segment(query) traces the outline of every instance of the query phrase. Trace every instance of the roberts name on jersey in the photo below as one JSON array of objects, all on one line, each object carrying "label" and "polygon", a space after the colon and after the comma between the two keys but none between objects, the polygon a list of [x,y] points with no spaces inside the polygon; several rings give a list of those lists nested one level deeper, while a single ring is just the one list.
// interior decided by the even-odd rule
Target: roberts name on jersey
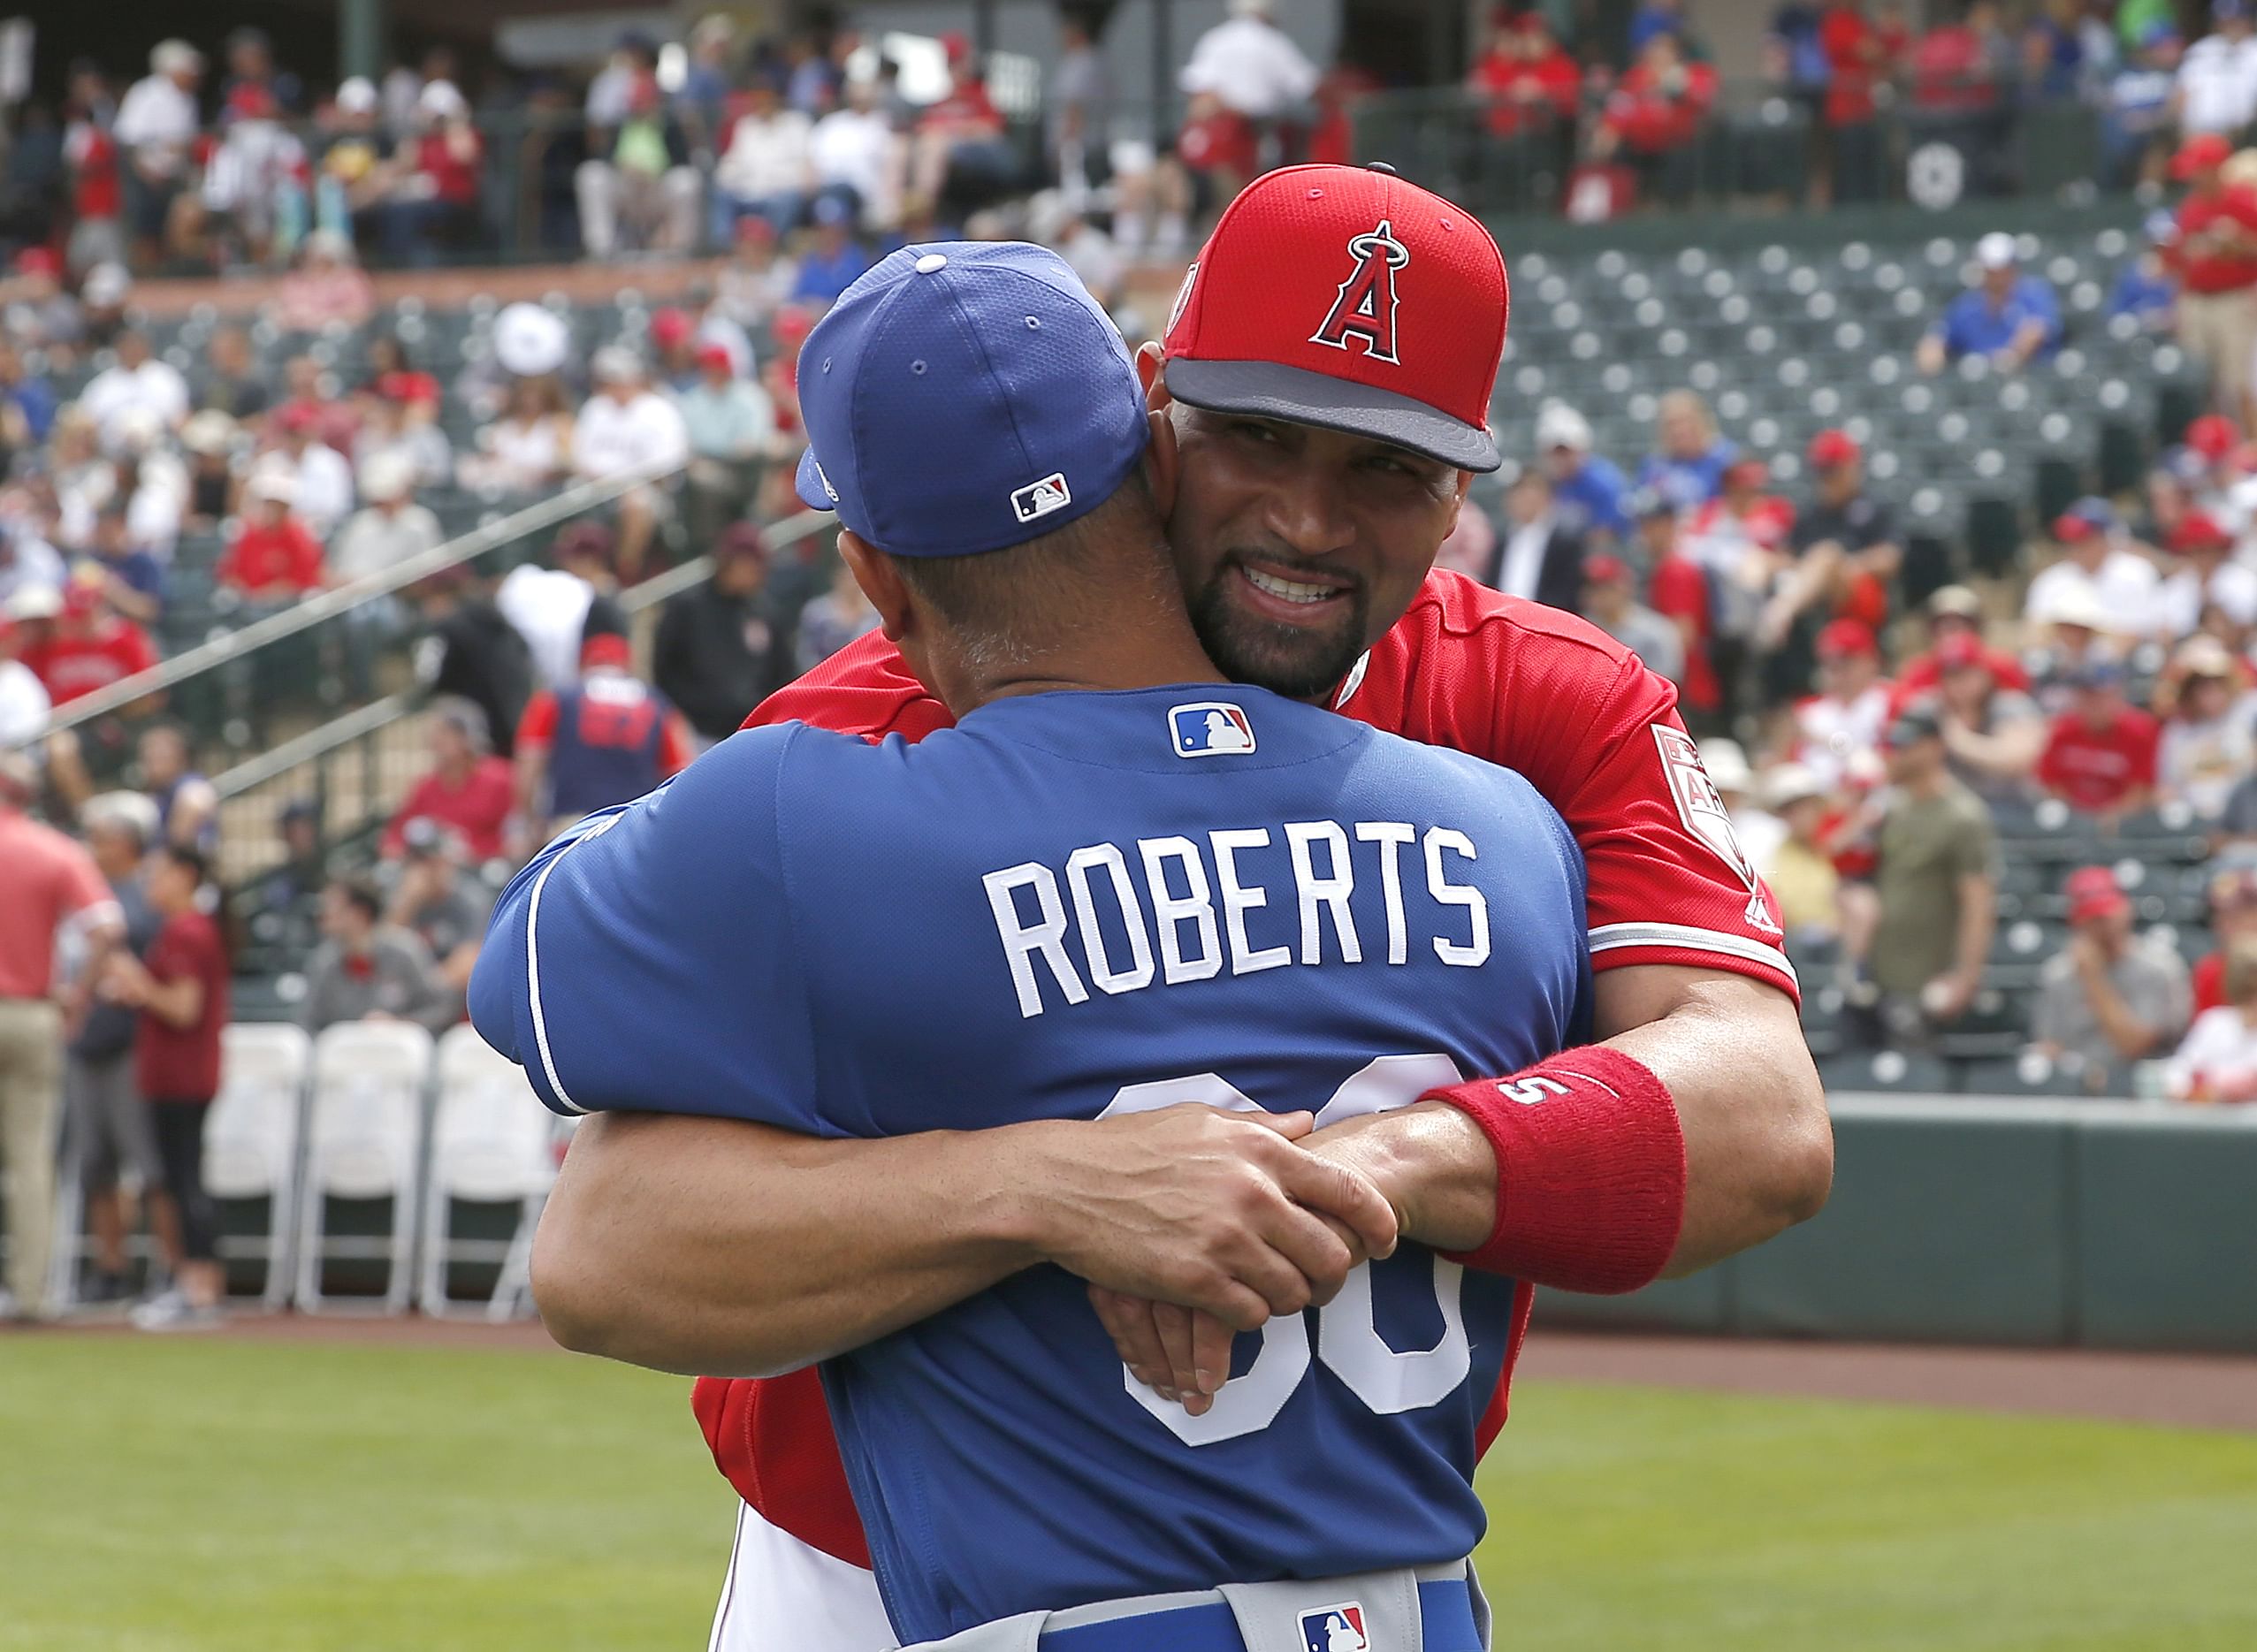
[{"label": "roberts name on jersey", "polygon": [[[1142,838],[1077,847],[1058,868],[1032,861],[987,872],[982,880],[1024,1019],[1041,1016],[1051,1004],[1082,1005],[1094,990],[1110,994],[1249,974],[1293,964],[1407,964],[1414,942],[1445,964],[1477,969],[1491,955],[1489,905],[1480,887],[1452,878],[1457,864],[1478,859],[1476,844],[1466,832],[1437,824],[1422,831],[1407,822],[1314,820]],[[1358,883],[1380,894],[1384,928],[1367,943],[1353,910]]]}]

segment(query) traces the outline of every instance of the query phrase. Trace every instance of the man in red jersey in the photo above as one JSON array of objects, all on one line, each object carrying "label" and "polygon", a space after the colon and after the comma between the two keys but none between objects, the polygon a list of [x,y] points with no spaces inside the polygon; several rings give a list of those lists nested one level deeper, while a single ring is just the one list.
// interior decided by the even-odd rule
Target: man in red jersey
[{"label": "man in red jersey", "polygon": [[[1425,1211],[1474,1198],[1496,1212],[1491,1243],[1468,1262],[1520,1280],[1522,1325],[1533,1284],[1612,1290],[1708,1265],[1814,1212],[1831,1177],[1831,1139],[1771,906],[1674,712],[1674,690],[1582,620],[1429,570],[1474,472],[1498,462],[1485,419],[1506,320],[1502,263],[1484,231],[1460,210],[1383,172],[1324,166],[1269,173],[1232,203],[1188,277],[1165,343],[1140,360],[1154,427],[1148,467],[1201,644],[1230,677],[1329,704],[1348,717],[1517,767],[1560,809],[1586,851],[1601,1045],[1308,1137],[1308,1147],[1370,1179],[1417,1225]],[[1201,1411],[1226,1371],[1228,1335],[1261,1321],[1217,1310],[1242,1288],[1247,1239],[1226,1216],[1193,1240],[1154,1214],[1156,1191],[1199,1187],[1225,1213],[1254,1201],[1249,1171],[1197,1148],[1198,1108],[1146,1115],[1133,1143],[1099,1126],[1004,1139],[989,1131],[871,1141],[814,1141],[726,1122],[620,1114],[590,1119],[576,1141],[536,1249],[536,1293],[553,1331],[568,1345],[679,1372],[789,1373],[763,1381],[701,1383],[696,1405],[719,1463],[746,1500],[716,1646],[884,1647],[891,1641],[812,1363],[980,1290],[1033,1207],[1103,1237],[1110,1277],[1139,1279],[1142,1294],[1099,1293],[1099,1311],[1140,1378]],[[949,720],[882,634],[853,643],[754,715],[918,740]],[[1270,1282],[1269,1311],[1292,1313],[1337,1281]],[[1484,1434],[1502,1422],[1501,1384]]]}]

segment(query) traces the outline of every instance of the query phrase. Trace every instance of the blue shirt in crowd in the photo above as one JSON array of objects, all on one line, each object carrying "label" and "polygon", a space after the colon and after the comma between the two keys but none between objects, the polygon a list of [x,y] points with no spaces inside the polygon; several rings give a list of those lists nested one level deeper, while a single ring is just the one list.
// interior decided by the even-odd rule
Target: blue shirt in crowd
[{"label": "blue shirt in crowd", "polygon": [[1627,536],[1630,526],[1625,503],[1629,486],[1620,469],[1603,456],[1588,454],[1574,475],[1553,482],[1555,504],[1562,525],[1581,535],[1600,530],[1620,537]]},{"label": "blue shirt in crowd", "polygon": [[2039,354],[2059,347],[2063,325],[2057,301],[2049,285],[2039,277],[2020,276],[2003,303],[1994,309],[1987,294],[1979,289],[1963,293],[1950,304],[1938,330],[1952,359],[1972,354],[1990,355],[2005,348],[2028,320],[2042,321],[2047,331]]},{"label": "blue shirt in crowd", "polygon": [[870,259],[859,246],[849,240],[835,258],[826,259],[813,250],[802,255],[791,298],[795,301],[835,301],[844,290],[870,268]]},{"label": "blue shirt in crowd", "polygon": [[1639,488],[1652,490],[1681,512],[1711,501],[1721,492],[1723,473],[1738,457],[1738,449],[1730,440],[1719,438],[1703,453],[1688,459],[1657,453],[1646,458],[1637,477]]}]

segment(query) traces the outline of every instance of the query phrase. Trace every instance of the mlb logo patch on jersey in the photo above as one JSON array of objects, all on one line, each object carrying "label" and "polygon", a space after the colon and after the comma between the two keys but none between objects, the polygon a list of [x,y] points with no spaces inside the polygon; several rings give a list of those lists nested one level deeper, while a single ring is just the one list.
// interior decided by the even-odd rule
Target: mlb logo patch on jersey
[{"label": "mlb logo patch on jersey", "polygon": [[1234,704],[1212,702],[1191,704],[1172,707],[1169,713],[1174,753],[1186,758],[1253,753],[1256,749],[1255,736],[1244,709]]},{"label": "mlb logo patch on jersey", "polygon": [[1010,496],[1017,521],[1023,524],[1064,508],[1071,503],[1071,493],[1064,472],[1055,472],[1047,476],[1017,490]]},{"label": "mlb logo patch on jersey", "polygon": [[1364,1610],[1360,1602],[1346,1602],[1302,1612],[1298,1620],[1305,1652],[1379,1652],[1372,1646],[1365,1629]]}]

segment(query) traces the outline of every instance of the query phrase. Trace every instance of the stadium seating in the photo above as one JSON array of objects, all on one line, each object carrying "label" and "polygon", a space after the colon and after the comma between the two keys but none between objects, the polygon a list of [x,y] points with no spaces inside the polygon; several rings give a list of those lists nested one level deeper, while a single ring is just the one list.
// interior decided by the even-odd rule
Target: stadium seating
[{"label": "stadium seating", "polygon": [[236,1024],[224,1029],[222,1054],[223,1088],[204,1120],[205,1184],[215,1200],[268,1200],[267,1227],[263,1236],[230,1236],[222,1242],[224,1256],[259,1255],[266,1260],[263,1299],[268,1309],[279,1308],[287,1298],[291,1276],[287,1267],[300,1191],[299,1160],[302,1098],[312,1062],[312,1046],[305,1032],[292,1025]]},{"label": "stadium seating", "polygon": [[[387,1264],[381,1308],[396,1313],[407,1307],[410,1297],[425,1092],[432,1058],[432,1039],[422,1027],[402,1022],[361,1022],[330,1026],[316,1041],[304,1189],[299,1206],[295,1300],[301,1308],[316,1313],[332,1306],[323,1289],[324,1263],[332,1258],[382,1258]],[[332,1236],[324,1231],[328,1204],[334,1199],[389,1202],[388,1229],[377,1238]]]},{"label": "stadium seating", "polygon": [[[443,1316],[460,1310],[448,1288],[448,1265],[454,1260],[499,1260],[503,1266],[485,1312],[492,1319],[509,1318],[527,1287],[532,1236],[557,1166],[555,1121],[534,1094],[521,1069],[485,1044],[473,1027],[462,1024],[449,1030],[438,1042],[430,1162],[422,1199],[423,1223],[418,1304],[426,1313]],[[456,1202],[516,1207],[516,1229],[505,1243],[454,1237],[450,1222]]]}]

